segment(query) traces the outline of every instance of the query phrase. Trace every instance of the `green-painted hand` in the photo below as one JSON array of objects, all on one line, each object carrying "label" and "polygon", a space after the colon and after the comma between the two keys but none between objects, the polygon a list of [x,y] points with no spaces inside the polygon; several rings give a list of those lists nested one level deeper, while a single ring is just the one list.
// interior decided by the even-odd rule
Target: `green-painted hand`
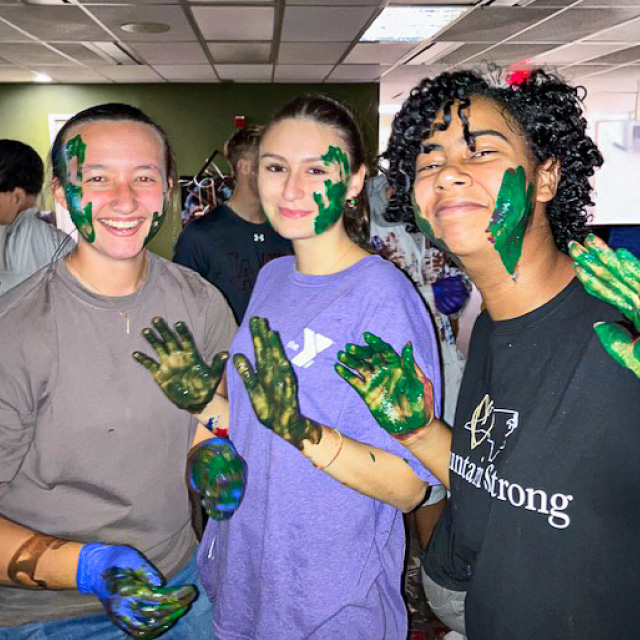
[{"label": "green-painted hand", "polygon": [[326,203],[321,192],[313,192],[314,200],[318,206],[318,213],[314,222],[314,229],[316,234],[322,233],[336,223],[344,211],[349,177],[349,161],[347,155],[338,147],[330,146],[327,153],[320,157],[328,166],[331,162],[337,162],[339,170],[339,179],[337,183],[330,180],[324,180]]},{"label": "green-painted hand", "polygon": [[154,638],[160,636],[188,611],[190,605],[197,595],[197,589],[191,585],[181,585],[173,587],[160,587],[150,583],[143,571],[136,571],[128,568],[110,567],[103,575],[107,589],[111,595],[102,600],[107,612],[114,623],[129,635],[136,638]]},{"label": "green-painted hand", "polygon": [[322,434],[322,427],[317,423],[301,415],[297,397],[297,380],[291,364],[288,360],[278,334],[270,329],[267,320],[253,316],[250,321],[250,329],[254,345],[256,366],[254,371],[248,359],[242,354],[233,355],[234,364],[246,388],[254,410],[260,422],[302,451],[304,439],[317,445]]},{"label": "green-painted hand", "polygon": [[527,189],[525,169],[520,166],[516,169],[507,169],[504,174],[497,200],[495,209],[486,231],[490,234],[490,238],[499,254],[502,262],[509,274],[514,275],[521,253],[526,228],[533,209],[533,188],[532,184]]},{"label": "green-painted hand", "polygon": [[159,363],[138,351],[133,353],[134,359],[150,371],[154,379],[166,395],[175,405],[192,413],[200,413],[211,401],[223,374],[228,356],[227,351],[216,354],[210,366],[204,362],[185,323],[179,321],[174,325],[175,334],[171,331],[163,318],[156,317],[152,321],[158,335],[151,328],[146,328],[141,332],[157,354]]},{"label": "green-painted hand", "polygon": [[[614,252],[602,240],[590,234],[585,241],[584,246],[575,241],[570,242],[569,249],[578,276],[588,293],[614,306],[628,319],[632,322],[637,332],[640,332],[640,261],[626,249],[622,248]],[[605,350],[620,364],[628,368],[640,378],[640,339],[638,335],[633,336],[623,327],[614,323],[597,323],[594,328]]]},{"label": "green-painted hand", "polygon": [[[66,178],[64,189],[68,210],[74,224],[78,229],[79,233],[90,243],[95,240],[95,231],[92,219],[92,202],[83,207],[82,171],[85,158],[86,146],[79,134],[68,141],[65,148],[65,155],[67,164],[65,168]],[[75,181],[71,178],[69,168],[70,164],[75,158]]]},{"label": "green-painted hand", "polygon": [[241,503],[244,493],[247,471],[247,465],[228,438],[215,438],[201,443],[191,458],[189,469],[189,478],[192,488],[200,493],[202,505],[209,516],[217,520],[230,519]]},{"label": "green-painted hand", "polygon": [[400,357],[390,345],[371,333],[364,333],[366,346],[347,344],[346,351],[338,351],[339,362],[335,366],[336,372],[355,389],[367,405],[378,424],[393,436],[401,436],[415,431],[430,424],[434,416],[433,387],[415,363],[411,343],[406,344]]}]

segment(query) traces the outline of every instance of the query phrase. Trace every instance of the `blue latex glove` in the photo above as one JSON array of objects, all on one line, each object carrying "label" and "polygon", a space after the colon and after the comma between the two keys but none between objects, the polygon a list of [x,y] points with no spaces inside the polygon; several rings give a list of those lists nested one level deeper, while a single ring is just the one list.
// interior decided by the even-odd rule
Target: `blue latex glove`
[{"label": "blue latex glove", "polygon": [[182,585],[174,587],[163,587],[164,579],[158,570],[145,559],[138,551],[126,545],[107,545],[96,543],[90,543],[83,546],[79,554],[76,578],[78,592],[97,595],[112,621],[131,636],[139,638],[154,638],[163,633],[180,617],[188,610],[190,604],[197,595],[197,591],[193,585]]},{"label": "blue latex glove", "polygon": [[247,466],[244,460],[237,452],[231,441],[227,438],[215,438],[201,443],[192,458],[189,473],[189,477],[192,488],[200,493],[202,505],[209,517],[218,520],[229,519],[239,506],[244,495],[247,471]]},{"label": "blue latex glove", "polygon": [[469,296],[469,292],[464,283],[462,276],[458,275],[446,276],[441,278],[432,284],[436,307],[442,313],[446,315],[452,315],[458,313],[464,306]]}]

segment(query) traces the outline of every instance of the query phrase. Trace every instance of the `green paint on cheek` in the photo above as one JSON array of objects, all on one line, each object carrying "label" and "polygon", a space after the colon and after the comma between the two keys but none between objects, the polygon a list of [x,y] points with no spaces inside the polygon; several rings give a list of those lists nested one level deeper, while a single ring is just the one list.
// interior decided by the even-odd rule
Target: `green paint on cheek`
[{"label": "green paint on cheek", "polygon": [[429,222],[421,213],[418,203],[416,202],[413,190],[411,194],[411,199],[415,221],[420,231],[429,239],[431,243],[438,247],[442,250],[450,254],[453,254],[444,240],[437,237],[433,228]]},{"label": "green paint on cheek", "polygon": [[335,183],[330,180],[324,181],[326,202],[321,192],[314,192],[313,196],[318,208],[318,214],[315,219],[314,224],[315,234],[321,234],[337,222],[344,211],[349,175],[349,161],[347,155],[338,147],[330,146],[327,153],[320,157],[327,166],[334,161],[338,163],[340,179]]},{"label": "green paint on cheek", "polygon": [[154,212],[152,217],[152,221],[147,235],[144,241],[144,246],[146,246],[150,241],[158,232],[163,223],[166,216],[166,204],[162,211],[163,212]]},{"label": "green paint on cheek", "polygon": [[522,251],[522,247],[527,225],[533,210],[533,186],[526,187],[526,175],[523,167],[519,166],[516,170],[510,169],[505,171],[497,200],[496,207],[486,230],[508,273],[513,276]]},{"label": "green paint on cheek", "polygon": [[371,452],[369,452],[371,458],[374,463],[376,462],[376,460],[375,455]]},{"label": "green paint on cheek", "polygon": [[80,135],[78,135],[68,141],[65,148],[65,153],[67,164],[74,158],[76,159],[76,184],[72,184],[68,178],[68,169],[65,187],[64,191],[68,209],[72,220],[81,235],[87,242],[92,243],[95,239],[95,231],[92,219],[92,204],[90,203],[83,207],[82,201],[83,195],[83,190],[81,186],[82,180],[82,170],[85,157],[86,147]]}]

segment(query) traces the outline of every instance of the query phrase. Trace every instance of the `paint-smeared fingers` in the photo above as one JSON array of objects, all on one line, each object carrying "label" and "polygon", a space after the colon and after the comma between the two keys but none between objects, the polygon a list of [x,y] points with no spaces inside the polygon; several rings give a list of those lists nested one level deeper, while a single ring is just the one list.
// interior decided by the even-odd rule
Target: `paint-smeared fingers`
[{"label": "paint-smeared fingers", "polygon": [[635,281],[637,289],[640,291],[640,261],[635,255],[625,248],[621,248],[616,251],[619,260],[626,275],[634,281]]},{"label": "paint-smeared fingers", "polygon": [[364,377],[364,374],[372,373],[375,369],[375,368],[371,362],[342,351],[338,351],[337,356],[338,360],[346,366],[357,371]]},{"label": "paint-smeared fingers", "polygon": [[227,351],[223,351],[216,354],[213,359],[211,364],[212,376],[216,379],[220,378],[224,371],[229,357],[229,353]]},{"label": "paint-smeared fingers", "polygon": [[171,353],[183,349],[177,338],[170,329],[166,321],[161,317],[156,317],[152,319],[152,324],[164,342],[165,347],[168,353]]},{"label": "paint-smeared fingers", "polygon": [[633,314],[635,308],[633,303],[634,293],[630,288],[623,285],[616,281],[609,281],[601,279],[595,276],[590,272],[580,266],[576,267],[576,273],[578,277],[583,284],[588,293],[616,307],[625,315]]},{"label": "paint-smeared fingers", "polygon": [[346,367],[339,363],[334,364],[335,372],[363,397],[367,389],[367,385],[365,381]]},{"label": "paint-smeared fingers", "polygon": [[409,340],[403,348],[401,355],[401,365],[404,372],[407,377],[413,377],[414,373],[415,366],[415,362],[413,352],[412,344]]},{"label": "paint-smeared fingers", "polygon": [[234,354],[233,360],[234,366],[242,381],[248,391],[253,391],[258,385],[258,379],[248,359],[242,354]]},{"label": "paint-smeared fingers", "polygon": [[138,351],[134,351],[132,356],[135,360],[149,371],[152,375],[156,375],[160,369],[160,365],[155,361],[143,353]]},{"label": "paint-smeared fingers", "polygon": [[177,335],[184,349],[189,351],[193,353],[199,353],[196,345],[192,335],[189,329],[185,323],[181,321],[174,323],[174,328]]},{"label": "paint-smeared fingers", "polygon": [[268,324],[264,318],[256,317],[255,316],[250,319],[249,325],[253,343],[256,361],[256,365],[265,364],[268,357],[266,352],[267,346],[266,339],[267,341]]},{"label": "paint-smeared fingers", "polygon": [[357,357],[364,360],[371,358],[374,353],[373,349],[369,346],[362,346],[350,343],[347,343],[345,347],[345,351],[349,354]]},{"label": "paint-smeared fingers", "polygon": [[149,344],[154,350],[158,356],[161,361],[167,356],[168,356],[168,352],[164,343],[158,337],[154,331],[150,328],[144,328],[142,331],[142,335]]}]

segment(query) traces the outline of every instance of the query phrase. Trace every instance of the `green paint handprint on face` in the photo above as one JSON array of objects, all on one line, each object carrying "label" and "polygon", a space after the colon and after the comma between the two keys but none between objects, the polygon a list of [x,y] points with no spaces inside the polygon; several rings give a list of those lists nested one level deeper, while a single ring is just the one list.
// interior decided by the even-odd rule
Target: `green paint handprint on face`
[{"label": "green paint handprint on face", "polygon": [[154,379],[166,395],[175,405],[192,413],[200,413],[211,401],[222,376],[228,356],[226,352],[217,353],[209,367],[203,360],[186,325],[182,321],[175,324],[175,335],[169,328],[165,320],[161,318],[154,318],[152,322],[158,334],[148,328],[143,330],[143,335],[158,355],[159,363],[138,351],[133,353],[134,359],[150,371]]},{"label": "green paint handprint on face", "polygon": [[[591,234],[585,241],[584,246],[574,241],[569,244],[569,252],[574,261],[577,274],[588,293],[616,307],[626,318],[632,322],[636,330],[640,333],[640,261],[626,249],[622,248],[614,252],[602,240]],[[626,329],[615,323],[603,323],[594,324],[594,329],[606,351],[621,365],[631,370],[640,378],[640,337],[631,335]]]},{"label": "green paint handprint on face", "polygon": [[434,416],[433,387],[415,363],[411,343],[407,343],[399,356],[390,345],[368,331],[364,336],[367,346],[348,344],[345,351],[338,352],[339,363],[335,365],[336,372],[361,396],[379,425],[389,433],[397,437],[413,432],[430,424]]},{"label": "green paint handprint on face", "polygon": [[502,262],[509,274],[514,276],[517,264],[521,256],[522,246],[527,225],[533,210],[533,186],[526,187],[526,175],[524,167],[520,166],[516,169],[507,169],[504,174],[497,200],[496,207],[486,231],[490,234],[490,240],[494,245],[500,256]]},{"label": "green paint handprint on face", "polygon": [[301,451],[306,440],[315,445],[319,442],[322,434],[322,427],[317,423],[301,415],[297,395],[297,381],[291,364],[287,358],[278,335],[270,329],[266,320],[262,318],[252,317],[250,321],[250,329],[254,345],[256,366],[254,371],[246,356],[239,354],[234,355],[234,364],[246,388],[255,413],[261,423]]},{"label": "green paint handprint on face", "polygon": [[[82,236],[87,242],[92,243],[95,239],[95,231],[92,219],[92,202],[83,207],[82,170],[85,158],[86,146],[79,134],[68,141],[65,148],[66,166],[65,170],[66,180],[64,187],[65,196],[69,213],[74,224]],[[69,177],[69,164],[75,158],[76,163],[75,182]]]},{"label": "green paint handprint on face", "polygon": [[314,200],[318,206],[318,213],[314,222],[314,229],[316,234],[321,234],[336,223],[344,211],[349,175],[349,161],[347,156],[339,147],[329,146],[328,152],[320,157],[327,166],[332,162],[337,162],[339,170],[339,181],[334,183],[330,180],[324,180],[326,202],[321,192],[313,192]]},{"label": "green paint handprint on face", "polygon": [[148,232],[143,244],[145,247],[158,232],[163,223],[166,216],[166,211],[167,203],[161,212],[154,212],[152,218],[151,224]]},{"label": "green paint handprint on face", "polygon": [[112,595],[105,605],[109,616],[117,626],[123,629],[129,635],[136,638],[154,638],[160,636],[188,611],[189,606],[198,595],[195,587],[191,585],[181,585],[173,587],[158,587],[149,582],[144,572],[127,568],[111,567],[103,574],[108,589]]}]

